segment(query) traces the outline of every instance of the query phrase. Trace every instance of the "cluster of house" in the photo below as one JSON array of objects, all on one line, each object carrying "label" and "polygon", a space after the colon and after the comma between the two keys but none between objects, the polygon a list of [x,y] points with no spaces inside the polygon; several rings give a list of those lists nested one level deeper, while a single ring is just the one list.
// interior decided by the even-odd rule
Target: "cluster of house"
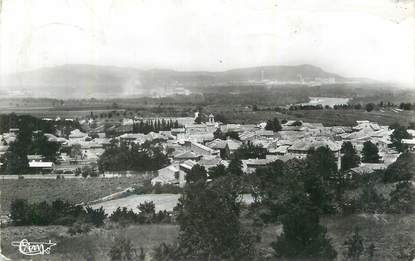
[{"label": "cluster of house", "polygon": [[[301,159],[305,158],[310,149],[323,146],[329,148],[335,155],[339,170],[341,167],[341,148],[344,141],[350,141],[354,146],[359,154],[362,154],[363,142],[370,141],[378,146],[379,151],[380,163],[363,163],[350,171],[359,174],[367,173],[377,170],[384,169],[398,158],[399,154],[394,149],[390,148],[390,136],[393,131],[387,126],[381,126],[376,123],[365,121],[357,121],[357,125],[353,127],[343,126],[326,127],[319,123],[309,123],[303,122],[300,127],[293,121],[288,121],[282,125],[282,131],[276,132],[264,129],[265,123],[254,125],[226,124],[216,123],[211,119],[206,123],[189,125],[185,127],[175,139],[167,141],[167,146],[174,149],[172,164],[158,171],[158,176],[152,180],[152,184],[176,184],[183,187],[185,180],[185,176],[195,164],[203,165],[207,170],[220,164],[227,166],[232,155],[242,144],[250,142],[255,145],[260,145],[268,151],[265,159],[252,159],[242,160],[244,173],[252,173],[259,167],[264,166],[276,160],[286,161],[295,158]],[[240,141],[228,138],[225,140],[213,139],[213,133],[218,127],[223,133],[234,132],[239,134]],[[411,140],[415,144],[415,140]]]},{"label": "cluster of house", "polygon": [[[152,184],[175,184],[183,186],[185,181],[184,177],[195,164],[203,165],[207,170],[220,164],[227,166],[232,155],[243,143],[250,143],[261,146],[267,150],[266,159],[248,159],[242,161],[244,173],[252,173],[257,168],[268,164],[276,160],[286,161],[295,158],[301,159],[305,157],[311,148],[328,147],[336,156],[339,169],[341,164],[341,156],[340,149],[344,141],[350,141],[361,154],[364,142],[369,140],[377,145],[382,162],[378,164],[363,164],[352,171],[360,173],[384,168],[396,160],[399,154],[389,147],[391,131],[388,126],[381,126],[376,123],[365,121],[358,121],[355,127],[341,126],[326,127],[319,123],[313,123],[288,121],[282,125],[282,130],[278,132],[265,130],[265,123],[249,125],[235,124],[224,124],[215,121],[214,115],[210,114],[206,122],[195,124],[195,118],[178,118],[184,127],[172,129],[168,131],[151,132],[147,134],[126,132],[111,138],[106,137],[105,133],[97,131],[101,126],[82,131],[78,129],[72,130],[65,139],[57,134],[44,133],[48,140],[60,143],[62,148],[55,164],[51,162],[45,162],[43,157],[36,155],[28,155],[29,167],[37,171],[51,171],[64,174],[75,173],[76,169],[86,165],[95,166],[99,158],[109,146],[139,144],[156,139],[162,141],[163,146],[171,161],[170,165],[158,171],[158,175],[152,180]],[[11,129],[8,133],[0,134],[0,156],[7,151],[8,146],[16,137],[16,130]],[[224,140],[215,138],[214,134],[219,128],[222,133],[234,132],[238,134],[239,140],[228,138]],[[125,118],[120,126],[130,126],[133,120]],[[403,141],[411,146],[412,151],[415,147],[415,139]],[[415,135],[415,130],[409,130],[410,133]],[[86,121],[81,124],[91,124]]]}]

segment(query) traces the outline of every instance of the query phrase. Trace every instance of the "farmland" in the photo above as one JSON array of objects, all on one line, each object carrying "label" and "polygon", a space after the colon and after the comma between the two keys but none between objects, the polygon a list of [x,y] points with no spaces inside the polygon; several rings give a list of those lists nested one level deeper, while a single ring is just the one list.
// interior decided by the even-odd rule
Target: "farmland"
[{"label": "farmland", "polygon": [[30,202],[35,202],[46,201],[50,202],[58,199],[65,200],[75,203],[87,202],[98,199],[113,193],[121,191],[136,184],[141,183],[144,179],[144,177],[140,175],[135,176],[112,178],[65,179],[58,179],[52,180],[38,179],[0,180],[1,200],[1,212],[5,213],[9,210],[10,204],[13,199],[26,199]]},{"label": "farmland", "polygon": [[297,110],[282,112],[278,112],[271,110],[267,110],[253,111],[241,108],[228,108],[225,106],[215,107],[212,106],[205,109],[208,111],[212,110],[214,114],[222,113],[227,119],[232,119],[232,122],[244,124],[254,124],[275,117],[280,119],[295,120],[301,120],[305,122],[310,122],[321,123],[325,126],[355,126],[357,120],[367,120],[376,122],[382,125],[389,125],[395,123],[399,123],[406,126],[411,122],[415,122],[415,111],[407,111],[397,112],[390,110],[368,112],[364,110],[336,110],[332,109],[316,110]]},{"label": "farmland", "polygon": [[[96,260],[109,260],[108,255],[109,250],[116,236],[121,234],[130,239],[136,252],[139,253],[141,247],[147,252],[162,242],[171,243],[175,241],[178,235],[178,225],[133,225],[126,228],[108,225],[104,228],[94,229],[86,235],[69,236],[66,232],[68,228],[61,226],[35,227],[7,227],[1,230],[2,240],[1,244],[3,254],[12,258],[19,258],[17,249],[11,246],[11,242],[25,238],[29,240],[57,242],[57,246],[53,249],[49,260],[84,260],[89,256],[94,256]],[[338,253],[338,260],[344,260],[342,254],[345,249],[343,245],[345,239],[351,236],[354,227],[359,225],[366,247],[372,242],[375,246],[374,260],[397,260],[397,257],[409,243],[415,241],[415,234],[410,232],[415,230],[415,215],[374,215],[355,215],[340,217],[336,216],[322,219],[322,223],[327,226],[329,235]],[[261,253],[271,253],[270,244],[282,230],[280,225],[270,225],[263,228],[261,234],[261,241],[257,243]],[[42,258],[32,260],[42,260]]]}]

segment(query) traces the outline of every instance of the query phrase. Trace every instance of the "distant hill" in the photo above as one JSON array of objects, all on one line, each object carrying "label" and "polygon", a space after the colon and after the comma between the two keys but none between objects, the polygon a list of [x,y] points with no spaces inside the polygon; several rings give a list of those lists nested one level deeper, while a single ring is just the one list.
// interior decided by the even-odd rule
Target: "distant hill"
[{"label": "distant hill", "polygon": [[323,79],[330,79],[339,82],[349,80],[336,74],[326,72],[320,68],[310,65],[288,66],[267,66],[237,69],[219,72],[191,71],[186,72],[170,70],[141,70],[133,68],[108,66],[85,65],[73,64],[39,69],[31,71],[17,73],[3,77],[0,86],[3,91],[8,91],[9,95],[18,96],[65,98],[85,98],[94,97],[98,98],[117,97],[127,97],[151,94],[156,91],[171,90],[180,87],[186,88],[217,85],[226,85],[236,83],[247,83],[269,81],[292,82],[310,82]]}]

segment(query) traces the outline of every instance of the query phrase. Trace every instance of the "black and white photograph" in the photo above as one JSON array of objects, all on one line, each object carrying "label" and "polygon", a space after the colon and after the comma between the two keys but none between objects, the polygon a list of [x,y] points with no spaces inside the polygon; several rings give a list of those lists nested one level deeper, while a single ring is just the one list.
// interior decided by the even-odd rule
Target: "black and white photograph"
[{"label": "black and white photograph", "polygon": [[71,261],[415,261],[415,0],[0,0],[0,260]]}]

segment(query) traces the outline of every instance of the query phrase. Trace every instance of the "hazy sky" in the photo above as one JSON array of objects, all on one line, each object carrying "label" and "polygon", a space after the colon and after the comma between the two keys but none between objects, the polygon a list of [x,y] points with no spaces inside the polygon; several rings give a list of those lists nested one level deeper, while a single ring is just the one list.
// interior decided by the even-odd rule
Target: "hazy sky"
[{"label": "hazy sky", "polygon": [[222,70],[248,66],[309,63],[319,66],[326,70],[348,76],[367,77],[380,80],[414,83],[415,67],[415,14],[413,1],[385,0],[217,0],[42,0],[3,0],[0,29],[0,72],[4,73],[70,63],[100,64],[144,68],[161,68],[181,70]]}]

